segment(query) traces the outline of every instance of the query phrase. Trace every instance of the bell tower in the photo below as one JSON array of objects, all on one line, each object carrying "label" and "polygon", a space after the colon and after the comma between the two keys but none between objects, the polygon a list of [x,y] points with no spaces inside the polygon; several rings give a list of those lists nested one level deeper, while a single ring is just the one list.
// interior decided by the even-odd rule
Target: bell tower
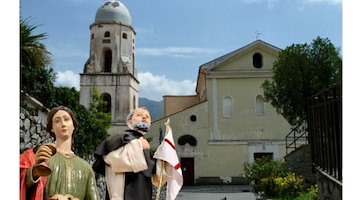
[{"label": "bell tower", "polygon": [[126,129],[126,118],[130,111],[138,107],[138,100],[139,84],[135,64],[135,31],[131,25],[131,17],[129,12],[125,5],[119,1],[115,0],[107,0],[99,7],[96,13],[95,22],[90,25],[90,55],[84,66],[83,73],[80,73],[80,103],[86,107],[90,107],[91,96],[93,88],[96,88],[103,98],[107,103],[107,110],[111,115],[111,126],[108,132],[111,134]]}]

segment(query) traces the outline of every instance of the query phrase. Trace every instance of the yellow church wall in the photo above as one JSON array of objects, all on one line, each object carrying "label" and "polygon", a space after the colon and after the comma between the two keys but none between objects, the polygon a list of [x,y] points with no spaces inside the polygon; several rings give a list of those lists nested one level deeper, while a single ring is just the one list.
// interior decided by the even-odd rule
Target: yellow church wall
[{"label": "yellow church wall", "polygon": [[[247,145],[209,145],[209,132],[208,128],[209,124],[207,120],[207,101],[181,112],[153,122],[150,132],[146,134],[146,138],[152,138],[150,143],[154,151],[159,144],[159,129],[160,125],[165,132],[165,128],[164,124],[169,117],[170,121],[170,124],[172,128],[176,150],[180,160],[181,157],[190,158],[188,157],[194,158],[194,170],[195,180],[201,177],[218,177],[223,178],[225,183],[229,178],[242,176],[243,172],[243,162],[247,161]],[[179,145],[177,141],[181,136],[189,134],[193,136],[197,139],[197,145],[194,147],[187,144],[183,145]],[[194,114],[198,117],[196,122],[189,121],[189,117]]]},{"label": "yellow church wall", "polygon": [[[264,114],[258,114],[255,112],[256,106],[256,98],[259,94],[264,98],[261,85],[266,79],[270,79],[272,75],[271,70],[279,52],[270,48],[262,46],[256,46],[256,47],[245,50],[240,54],[208,70],[208,77],[206,81],[207,92],[207,96],[209,103],[209,120],[214,124],[210,128],[212,139],[229,140],[283,140],[286,134],[290,132],[290,126],[287,122],[281,115],[277,114],[275,108],[269,103],[264,102]],[[232,116],[223,116],[223,101],[226,96],[232,100]],[[253,66],[253,54],[260,53],[263,59],[263,67],[258,69]]]},{"label": "yellow church wall", "polygon": [[[208,103],[205,102],[175,114],[153,122],[150,132],[146,134],[146,138],[152,138],[150,143],[154,151],[159,144],[159,127],[165,132],[165,128],[164,124],[169,117],[170,121],[170,124],[172,128],[174,140],[179,158],[194,158],[194,181],[200,178],[218,177],[225,183],[235,177],[242,177],[243,173],[243,162],[249,162],[248,141],[242,141],[234,142],[230,140],[222,144],[212,144],[209,133],[209,125],[212,125],[208,120]],[[178,144],[178,140],[182,135],[193,135],[197,141],[197,146],[190,146],[189,144],[181,145]],[[197,115],[197,121],[193,122],[189,120],[191,115]]]},{"label": "yellow church wall", "polygon": [[[216,139],[227,139],[254,140],[260,139],[264,140],[271,139],[284,139],[284,137],[290,130],[290,126],[287,122],[281,115],[277,114],[275,108],[272,107],[270,103],[264,103],[264,115],[259,115],[255,114],[256,98],[257,95],[263,95],[263,90],[260,86],[264,79],[247,79],[217,79],[216,84],[217,102],[211,102],[213,103],[217,103],[218,127],[220,138]],[[223,97],[230,97],[233,102],[233,112],[231,117],[223,116]],[[215,106],[209,106],[210,112]],[[211,87],[208,91],[209,93],[213,92]],[[209,83],[208,85],[213,85]]]},{"label": "yellow church wall", "polygon": [[[205,168],[211,168],[216,166],[209,167],[208,162],[212,162],[212,160],[208,158],[208,143],[209,139],[208,118],[208,109],[207,102],[203,102],[185,110],[177,113],[158,120],[154,121],[151,126],[151,130],[146,134],[145,138],[151,138],[150,146],[151,145],[151,150],[155,150],[159,144],[159,127],[165,132],[165,123],[169,117],[170,121],[170,125],[172,129],[176,149],[179,159],[184,158],[194,158],[194,172],[195,178],[203,176],[210,176]],[[179,138],[184,135],[191,135],[195,137],[197,142],[197,146],[192,146],[188,144],[183,145],[179,145],[178,142]],[[195,115],[197,119],[195,122],[191,121],[190,118],[191,115]]]},{"label": "yellow church wall", "polygon": [[[262,55],[263,61],[263,66],[260,70],[272,70],[273,64],[277,57],[278,53],[274,51],[269,51],[263,48],[258,47],[250,50],[238,56],[236,56],[223,63],[222,63],[215,67],[215,70],[232,71],[239,71],[237,70],[246,71],[258,70],[253,67],[253,56],[255,53],[259,53]],[[225,68],[222,66],[226,66]]]},{"label": "yellow church wall", "polygon": [[[170,125],[172,129],[174,140],[176,146],[176,150],[180,158],[181,157],[194,157],[199,158],[203,157],[206,152],[205,148],[209,139],[208,134],[207,106],[207,102],[203,102],[190,108],[172,115],[168,116],[152,122],[151,129],[146,135],[146,138],[151,138],[150,146],[154,149],[159,145],[159,133],[160,127],[163,131],[163,137],[165,133],[165,127],[164,123],[170,118]],[[194,147],[187,144],[182,146],[178,144],[178,139],[184,135],[190,135],[196,138],[198,144]],[[190,118],[191,115],[195,115],[197,119],[195,122],[191,121]]]},{"label": "yellow church wall", "polygon": [[241,144],[235,145],[209,145],[207,148],[207,152],[206,156],[200,161],[196,163],[195,172],[196,178],[203,177],[223,177],[225,178],[242,176],[243,172],[243,162],[247,161],[248,154],[247,149],[247,145]]}]

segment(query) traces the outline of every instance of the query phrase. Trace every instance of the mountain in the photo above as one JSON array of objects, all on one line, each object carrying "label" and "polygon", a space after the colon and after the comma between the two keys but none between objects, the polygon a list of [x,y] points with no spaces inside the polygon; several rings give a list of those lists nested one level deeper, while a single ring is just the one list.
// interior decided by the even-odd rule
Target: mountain
[{"label": "mountain", "polygon": [[160,118],[163,117],[163,112],[164,114],[163,107],[163,101],[156,101],[150,100],[146,98],[139,98],[139,107],[145,107],[149,110],[151,117],[151,119],[152,121]]}]

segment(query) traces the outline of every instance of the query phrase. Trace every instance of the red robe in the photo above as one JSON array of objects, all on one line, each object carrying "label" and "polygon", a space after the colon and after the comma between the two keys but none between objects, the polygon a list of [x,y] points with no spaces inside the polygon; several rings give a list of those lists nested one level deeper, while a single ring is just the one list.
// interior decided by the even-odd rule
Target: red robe
[{"label": "red robe", "polygon": [[46,183],[46,178],[45,176],[41,176],[39,181],[32,187],[34,188],[28,189],[26,187],[26,173],[29,168],[34,164],[35,164],[35,155],[32,148],[30,148],[23,152],[20,156],[20,200],[42,200],[44,195],[44,190]]}]

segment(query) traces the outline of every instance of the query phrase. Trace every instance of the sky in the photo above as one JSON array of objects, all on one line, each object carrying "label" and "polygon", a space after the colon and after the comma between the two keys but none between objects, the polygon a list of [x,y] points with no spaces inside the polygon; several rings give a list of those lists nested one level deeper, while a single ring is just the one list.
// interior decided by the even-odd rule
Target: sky
[{"label": "sky", "polygon": [[[139,96],[158,101],[162,100],[162,95],[194,95],[199,66],[251,43],[258,39],[262,40],[282,49],[293,44],[311,43],[317,36],[329,39],[337,47],[342,48],[342,0],[151,0],[120,0],[128,9],[132,19],[132,25],[136,32],[135,53],[135,59],[140,85]],[[85,63],[89,56],[90,38],[90,31],[89,26],[94,22],[96,12],[104,0],[21,0],[19,4],[20,18],[28,18],[29,24],[38,26],[33,33],[47,33],[47,38],[43,41],[48,49],[52,53],[53,67],[57,75],[56,86],[62,86],[75,87],[78,91],[80,86],[79,81]]]}]

